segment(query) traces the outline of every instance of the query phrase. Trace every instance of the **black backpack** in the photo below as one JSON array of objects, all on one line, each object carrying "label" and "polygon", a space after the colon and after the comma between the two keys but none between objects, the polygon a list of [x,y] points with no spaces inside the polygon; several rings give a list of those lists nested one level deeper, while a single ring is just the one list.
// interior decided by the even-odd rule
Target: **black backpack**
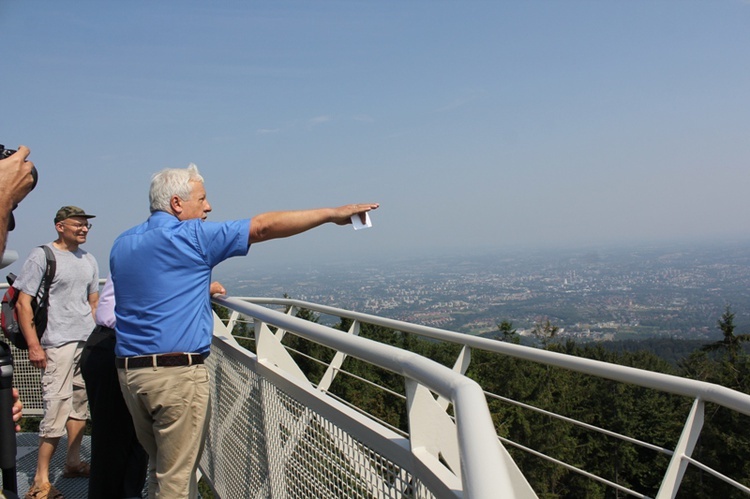
[{"label": "black backpack", "polygon": [[[49,298],[49,289],[56,270],[56,260],[53,252],[47,245],[39,246],[44,250],[46,258],[46,267],[44,275],[34,296],[31,301],[32,312],[38,338],[41,340],[47,325]],[[4,334],[17,349],[27,350],[28,346],[25,338],[19,327],[16,307],[19,290],[12,286],[16,278],[15,274],[11,273],[7,275],[7,280],[10,286],[3,297],[0,309],[0,324]],[[39,293],[43,288],[44,292],[40,300]]]}]

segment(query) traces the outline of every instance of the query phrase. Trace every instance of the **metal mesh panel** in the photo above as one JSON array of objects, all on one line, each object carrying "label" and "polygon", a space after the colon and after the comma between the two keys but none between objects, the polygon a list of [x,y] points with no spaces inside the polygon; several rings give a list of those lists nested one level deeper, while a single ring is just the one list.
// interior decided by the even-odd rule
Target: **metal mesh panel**
[{"label": "metal mesh panel", "polygon": [[28,350],[20,350],[11,345],[11,351],[13,359],[14,368],[13,379],[13,386],[18,389],[24,406],[23,410],[24,416],[42,416],[43,412],[43,405],[41,389],[41,370],[31,365],[28,360]]},{"label": "metal mesh panel", "polygon": [[211,382],[211,419],[201,466],[203,473],[208,477],[213,477],[213,485],[221,497],[239,497],[268,496],[268,489],[264,488],[268,482],[268,465],[265,453],[262,418],[259,404],[258,387],[259,379],[237,362],[230,360],[214,349],[209,359],[209,367],[212,371]]},{"label": "metal mesh panel", "polygon": [[[24,497],[33,482],[36,470],[39,442],[39,435],[35,433],[19,433],[16,438],[17,448],[16,475],[18,497]],[[88,478],[80,478],[66,479],[62,477],[66,458],[67,436],[63,436],[58,443],[58,447],[51,460],[49,478],[51,483],[67,498],[86,498],[88,494]],[[84,436],[81,446],[81,458],[86,461],[90,461],[90,436]]]},{"label": "metal mesh panel", "polygon": [[235,358],[214,347],[208,361],[212,370],[212,416],[201,467],[220,497],[275,497],[308,498],[312,497],[363,498],[386,498],[435,497],[423,484],[402,466],[354,438],[335,424],[254,371],[255,357]]}]

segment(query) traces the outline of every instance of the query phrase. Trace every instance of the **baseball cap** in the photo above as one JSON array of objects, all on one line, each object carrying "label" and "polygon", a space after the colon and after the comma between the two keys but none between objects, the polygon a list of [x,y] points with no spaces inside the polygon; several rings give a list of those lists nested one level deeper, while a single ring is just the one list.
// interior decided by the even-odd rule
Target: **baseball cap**
[{"label": "baseball cap", "polygon": [[54,219],[55,224],[62,221],[73,217],[94,218],[96,215],[86,214],[84,210],[76,206],[63,206],[58,210]]}]

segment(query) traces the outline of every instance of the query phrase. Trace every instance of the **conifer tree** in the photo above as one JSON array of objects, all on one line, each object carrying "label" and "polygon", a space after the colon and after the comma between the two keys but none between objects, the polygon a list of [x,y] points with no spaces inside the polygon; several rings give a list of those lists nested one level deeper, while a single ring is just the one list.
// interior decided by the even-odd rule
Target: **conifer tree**
[{"label": "conifer tree", "polygon": [[542,345],[542,347],[546,349],[555,337],[559,331],[559,327],[552,324],[550,320],[546,319],[544,323],[539,322],[535,323],[532,333]]},{"label": "conifer tree", "polygon": [[520,344],[520,337],[517,332],[517,331],[513,326],[512,322],[504,320],[498,325],[498,329],[502,334],[501,340],[505,342],[516,344]]},{"label": "conifer tree", "polygon": [[735,364],[742,349],[742,342],[750,341],[750,334],[746,334],[734,335],[735,328],[734,321],[735,314],[731,311],[731,307],[727,305],[725,311],[722,315],[717,324],[723,335],[723,339],[703,346],[701,350],[709,352],[722,350],[727,354],[731,363]]}]

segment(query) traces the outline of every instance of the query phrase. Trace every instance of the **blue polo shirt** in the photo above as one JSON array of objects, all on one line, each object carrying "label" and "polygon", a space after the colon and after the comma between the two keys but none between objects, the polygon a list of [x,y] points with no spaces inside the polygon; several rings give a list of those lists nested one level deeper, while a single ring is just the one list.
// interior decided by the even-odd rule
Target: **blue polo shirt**
[{"label": "blue polo shirt", "polygon": [[247,255],[250,219],[224,222],[203,222],[199,219],[181,221],[171,214],[159,211],[153,213],[146,222],[123,233],[115,240],[110,256],[110,269],[115,291],[116,341],[116,355],[122,357],[178,352],[209,353],[213,327],[209,290],[212,268],[229,257]]}]

